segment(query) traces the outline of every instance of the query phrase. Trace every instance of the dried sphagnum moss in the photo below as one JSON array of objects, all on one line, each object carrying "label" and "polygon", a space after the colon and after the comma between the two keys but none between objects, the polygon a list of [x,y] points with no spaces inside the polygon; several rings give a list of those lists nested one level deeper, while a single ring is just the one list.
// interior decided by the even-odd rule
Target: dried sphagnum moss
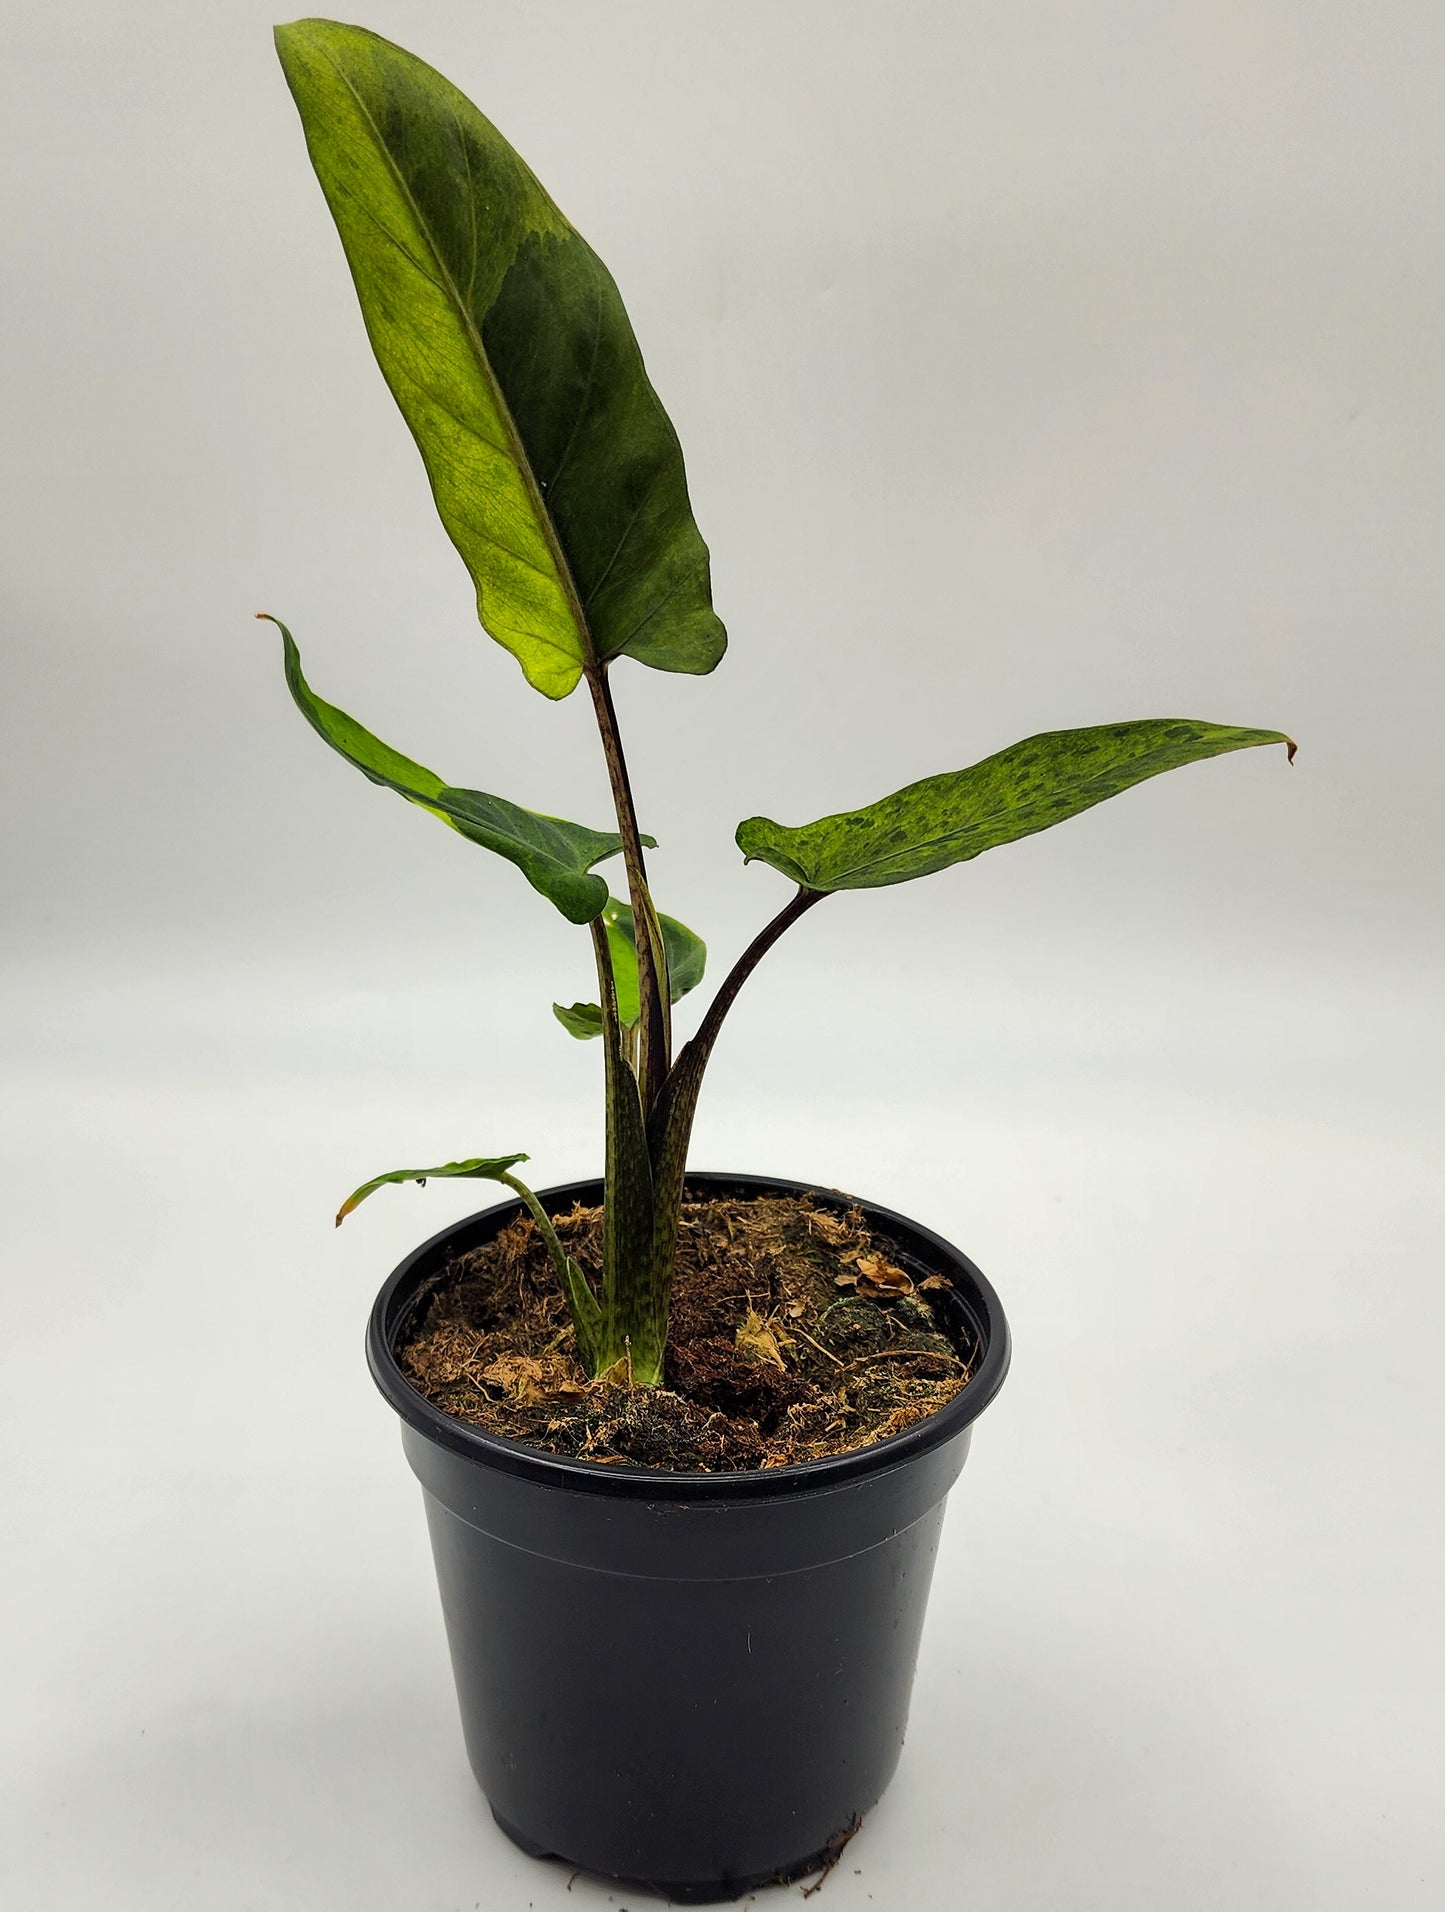
[{"label": "dried sphagnum moss", "polygon": [[[556,1454],[684,1471],[730,1471],[778,1467],[868,1446],[934,1413],[966,1384],[977,1352],[955,1347],[932,1304],[945,1279],[927,1274],[870,1229],[857,1208],[840,1213],[803,1197],[688,1202],[683,1207],[664,1387],[632,1390],[620,1374],[590,1382],[575,1355],[573,1334],[551,1264],[531,1219],[523,1216],[487,1245],[455,1260],[443,1273],[399,1350],[404,1372],[435,1405],[462,1420]],[[602,1210],[578,1207],[555,1224],[567,1250],[594,1279],[601,1262]]]}]

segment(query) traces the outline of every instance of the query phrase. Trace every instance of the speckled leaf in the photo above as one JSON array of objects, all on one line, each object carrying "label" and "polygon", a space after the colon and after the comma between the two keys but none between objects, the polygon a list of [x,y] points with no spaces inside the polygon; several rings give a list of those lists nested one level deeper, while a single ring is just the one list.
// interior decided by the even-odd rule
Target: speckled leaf
[{"label": "speckled leaf", "polygon": [[424,1185],[427,1180],[451,1178],[505,1181],[507,1170],[529,1159],[524,1152],[498,1158],[475,1158],[424,1169],[399,1169],[376,1177],[361,1186],[343,1204],[335,1218],[337,1227],[371,1194],[383,1186],[411,1181]]},{"label": "speckled leaf", "polygon": [[[603,914],[616,989],[619,1021],[628,1028],[639,1018],[639,988],[634,919],[630,906],[610,898]],[[704,941],[677,919],[658,914],[667,956],[671,1002],[676,1003],[700,983],[705,972],[706,948]],[[553,1003],[553,1013],[565,1029],[579,1040],[593,1039],[603,1032],[602,1012],[598,1004],[576,1003],[568,1007]]]},{"label": "speckled leaf", "polygon": [[311,158],[342,240],[374,353],[421,452],[442,522],[473,577],[481,623],[518,661],[532,685],[554,699],[569,694],[588,662],[625,653],[659,669],[710,671],[725,649],[725,633],[711,606],[707,549],[693,520],[678,439],[650,383],[615,282],[507,142],[466,97],[424,62],[363,28],[310,18],[276,29],[277,50],[302,120]]},{"label": "speckled leaf", "polygon": [[823,892],[890,885],[934,872],[1060,822],[1148,778],[1204,758],[1265,744],[1284,743],[1292,760],[1296,746],[1283,733],[1184,720],[1145,720],[1042,734],[1026,739],[967,769],[923,779],[859,811],[834,815],[794,829],[757,816],[740,825],[735,837],[747,860],[763,860],[807,889]]},{"label": "speckled leaf", "polygon": [[450,786],[432,772],[389,747],[344,712],[315,695],[303,676],[299,651],[286,627],[268,614],[259,614],[276,624],[282,635],[287,682],[297,707],[328,744],[369,779],[439,817],[465,838],[506,858],[571,921],[582,924],[597,917],[609,901],[606,879],[589,873],[592,865],[620,851],[621,837],[530,811],[484,792]]}]

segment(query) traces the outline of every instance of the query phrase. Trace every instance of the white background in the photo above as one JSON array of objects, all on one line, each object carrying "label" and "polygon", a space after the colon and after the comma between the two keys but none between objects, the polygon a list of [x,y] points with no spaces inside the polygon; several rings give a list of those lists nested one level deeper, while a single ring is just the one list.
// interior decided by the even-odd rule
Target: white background
[{"label": "white background", "polygon": [[[1005,1295],[1017,1358],[952,1501],[903,1767],[822,1901],[850,1908],[1340,1909],[1440,1903],[1440,874],[1443,15],[1432,0],[983,0],[978,4],[375,0],[364,21],[432,60],[494,117],[614,269],[682,443],[733,649],[709,680],[616,672],[660,900],[709,937],[717,974],[787,890],[730,843],[742,815],[804,822],[1050,727],[1167,714],[1290,729],[1302,746],[1201,764],[1024,844],[909,888],[836,899],[804,921],[747,989],[711,1075],[694,1161],[836,1183],[918,1215],[972,1252]],[[346,771],[291,709],[264,607],[293,624],[317,688],[447,777],[600,825],[607,791],[583,699],[548,706],[479,630],[410,441],[372,364],[342,259],[254,0],[77,0],[6,10],[0,124],[4,147],[4,777],[3,1520],[0,1897],[27,1912],[433,1912],[629,1902],[521,1859],[494,1830],[464,1764],[417,1492],[359,1354],[369,1299],[402,1251],[479,1200],[462,1188],[390,1191],[334,1236],[336,1199],[380,1167],[524,1147],[541,1182],[594,1172],[600,1157],[596,1051],[565,1039],[547,1005],[587,992],[588,948],[517,876]]]}]

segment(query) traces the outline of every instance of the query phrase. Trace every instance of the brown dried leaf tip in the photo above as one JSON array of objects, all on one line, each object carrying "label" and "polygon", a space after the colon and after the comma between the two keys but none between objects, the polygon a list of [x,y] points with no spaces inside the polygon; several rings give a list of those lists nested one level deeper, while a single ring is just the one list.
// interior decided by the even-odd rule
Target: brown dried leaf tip
[{"label": "brown dried leaf tip", "polygon": [[855,1814],[847,1826],[828,1841],[819,1877],[809,1886],[802,1889],[803,1898],[811,1898],[819,1892],[840,1861],[849,1843],[861,1829],[862,1821],[861,1816]]}]

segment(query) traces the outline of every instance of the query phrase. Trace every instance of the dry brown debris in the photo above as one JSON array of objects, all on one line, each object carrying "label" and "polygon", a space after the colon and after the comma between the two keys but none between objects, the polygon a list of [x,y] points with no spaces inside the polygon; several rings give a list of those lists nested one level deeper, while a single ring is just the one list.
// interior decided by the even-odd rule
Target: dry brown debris
[{"label": "dry brown debris", "polygon": [[848,1845],[862,1827],[861,1817],[855,1814],[846,1827],[830,1839],[826,1848],[818,1877],[813,1883],[802,1890],[802,1898],[810,1898],[819,1893],[839,1863]]},{"label": "dry brown debris", "polygon": [[[975,1352],[955,1346],[934,1303],[949,1282],[916,1264],[894,1244],[874,1238],[859,1210],[838,1211],[804,1197],[690,1202],[684,1206],[663,1388],[627,1388],[625,1372],[589,1381],[577,1360],[566,1309],[545,1250],[530,1219],[522,1216],[490,1244],[454,1261],[441,1277],[399,1354],[408,1376],[436,1405],[463,1420],[552,1452],[689,1472],[771,1468],[857,1449],[902,1430],[942,1407],[968,1380]],[[556,1223],[564,1245],[595,1283],[600,1265],[601,1210],[578,1208]]]}]

